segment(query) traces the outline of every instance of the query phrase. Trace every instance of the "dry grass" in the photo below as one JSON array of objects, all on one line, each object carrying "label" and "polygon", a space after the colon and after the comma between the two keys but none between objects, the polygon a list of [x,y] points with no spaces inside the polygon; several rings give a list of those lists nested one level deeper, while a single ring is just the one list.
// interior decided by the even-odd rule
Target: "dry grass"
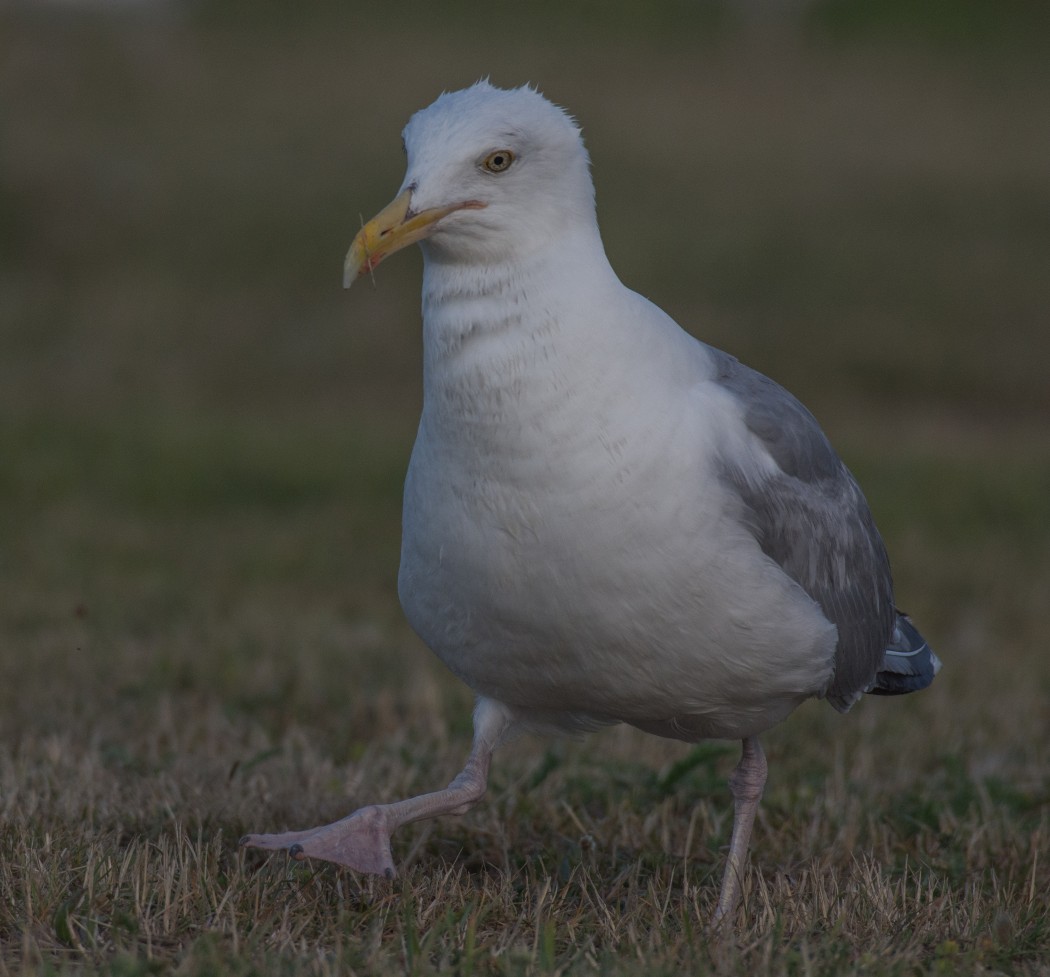
[{"label": "dry grass", "polygon": [[[462,693],[411,649],[389,650],[413,676],[353,718],[345,739],[329,740],[304,715],[276,734],[261,727],[256,710],[234,711],[220,691],[156,689],[115,694],[90,729],[30,735],[3,758],[4,834],[4,961],[11,972],[53,965],[136,973],[178,964],[189,973],[431,973],[451,966],[462,973],[884,973],[996,971],[1043,974],[1047,919],[1045,746],[997,764],[995,775],[973,769],[981,750],[952,755],[959,703],[943,693],[920,707],[881,710],[869,701],[848,721],[815,707],[769,738],[772,778],[758,827],[741,924],[734,940],[710,941],[703,927],[713,908],[729,822],[729,799],[722,780],[732,758],[721,745],[688,749],[618,729],[579,745],[522,743],[504,752],[487,805],[468,816],[406,831],[397,840],[403,875],[393,883],[238,853],[233,840],[248,826],[307,823],[338,814],[367,798],[388,799],[446,780],[455,771],[467,743],[466,732],[447,733],[470,707]],[[302,689],[323,680],[308,646],[299,656]],[[319,693],[290,690],[281,707],[295,713],[318,703]],[[332,760],[348,743],[352,759]],[[353,714],[363,700],[350,694]]]},{"label": "dry grass", "polygon": [[[315,21],[294,31],[190,20],[111,22],[40,9],[5,16],[0,260],[0,973],[149,974],[849,974],[1050,974],[1050,658],[1050,451],[1048,447],[1050,79],[1043,60],[760,40],[582,36],[570,17],[551,34],[486,27],[485,44],[435,27]],[[418,406],[418,266],[410,256],[384,266],[378,289],[340,295],[340,260],[359,213],[382,205],[401,177],[397,133],[407,114],[437,92],[491,71],[501,83],[535,79],[585,121],[609,252],[624,277],[709,338],[786,382],[814,407],[864,484],[894,556],[900,598],[945,658],[946,671],[923,696],[863,702],[846,718],[812,702],[765,739],[771,767],[736,934],[716,942],[706,934],[729,833],[732,745],[683,746],[617,728],[578,742],[518,741],[499,755],[488,801],[466,817],[411,827],[394,838],[402,875],[392,883],[237,851],[241,832],[316,824],[365,803],[443,784],[459,769],[469,745],[470,697],[410,635],[395,604],[400,482]]]}]

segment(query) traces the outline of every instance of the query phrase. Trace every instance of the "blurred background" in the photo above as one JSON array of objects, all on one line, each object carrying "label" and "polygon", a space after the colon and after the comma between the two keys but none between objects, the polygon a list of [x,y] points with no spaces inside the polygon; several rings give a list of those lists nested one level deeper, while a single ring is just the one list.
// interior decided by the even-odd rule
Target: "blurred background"
[{"label": "blurred background", "polygon": [[1046,756],[1050,558],[1050,5],[1002,0],[761,0],[732,2],[338,3],[7,0],[0,14],[0,727],[10,744],[47,734],[90,743],[112,770],[143,762],[131,733],[164,704],[184,718],[209,709],[265,746],[300,723],[338,760],[405,718],[465,732],[470,698],[423,653],[401,620],[395,595],[401,482],[420,405],[419,255],[401,254],[348,294],[340,289],[341,261],[355,230],[396,191],[403,171],[399,132],[412,111],[485,75],[503,87],[531,82],[579,118],[592,157],[606,250],[624,281],[670,311],[687,329],[781,381],[812,408],[864,486],[893,556],[900,597],[949,664],[933,693],[941,746],[991,766]]}]

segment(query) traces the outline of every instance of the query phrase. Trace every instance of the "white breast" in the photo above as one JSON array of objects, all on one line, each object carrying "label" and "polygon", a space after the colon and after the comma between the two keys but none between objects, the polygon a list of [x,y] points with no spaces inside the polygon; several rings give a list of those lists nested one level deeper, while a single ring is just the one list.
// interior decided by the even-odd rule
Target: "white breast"
[{"label": "white breast", "polygon": [[[489,296],[434,299],[433,282],[427,312],[425,407],[406,482],[400,594],[407,618],[430,648],[463,680],[485,696],[558,720],[560,714],[651,724],[674,722],[682,737],[750,735],[775,723],[827,682],[836,632],[813,602],[766,557],[734,515],[734,500],[717,478],[718,443],[740,419],[708,376],[706,352],[656,309],[615,282],[617,309],[627,309],[627,318],[606,317],[600,337],[583,331],[581,310],[559,308],[522,323],[515,302],[501,302],[514,321],[495,321]],[[602,296],[589,296],[585,316],[591,323]],[[528,307],[544,308],[533,293]]]}]

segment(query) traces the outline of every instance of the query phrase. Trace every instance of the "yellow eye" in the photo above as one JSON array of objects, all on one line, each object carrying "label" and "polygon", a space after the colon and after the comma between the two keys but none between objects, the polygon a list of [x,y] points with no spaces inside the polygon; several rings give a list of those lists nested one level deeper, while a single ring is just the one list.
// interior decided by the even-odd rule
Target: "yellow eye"
[{"label": "yellow eye", "polygon": [[511,150],[501,149],[492,152],[486,156],[482,162],[482,167],[487,171],[493,173],[499,173],[508,169],[516,158]]}]

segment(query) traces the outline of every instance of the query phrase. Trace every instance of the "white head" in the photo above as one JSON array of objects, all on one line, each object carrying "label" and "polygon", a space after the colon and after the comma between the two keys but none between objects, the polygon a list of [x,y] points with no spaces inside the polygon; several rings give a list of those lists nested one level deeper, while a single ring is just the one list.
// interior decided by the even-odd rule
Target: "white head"
[{"label": "white head", "polygon": [[422,242],[428,258],[443,262],[480,264],[510,261],[579,233],[597,236],[593,185],[579,128],[566,112],[554,105],[531,87],[503,90],[482,81],[467,89],[441,95],[433,104],[413,115],[403,132],[408,168],[397,199],[359,232],[347,256],[345,285],[386,256],[412,242]]}]

